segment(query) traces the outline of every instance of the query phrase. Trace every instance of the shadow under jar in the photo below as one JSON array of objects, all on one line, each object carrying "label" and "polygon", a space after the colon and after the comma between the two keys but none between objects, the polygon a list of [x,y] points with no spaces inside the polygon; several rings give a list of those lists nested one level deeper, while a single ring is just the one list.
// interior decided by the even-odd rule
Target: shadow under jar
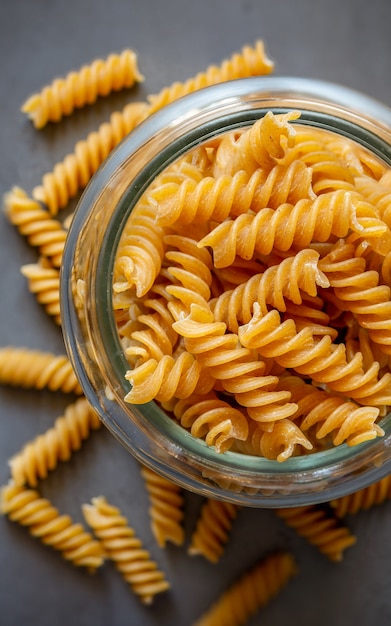
[{"label": "shadow under jar", "polygon": [[236,80],[200,90],[169,105],[143,122],[112,152],[91,181],[81,198],[67,238],[61,272],[61,307],[63,332],[67,351],[86,396],[109,430],[137,460],[187,489],[203,495],[247,506],[274,508],[325,502],[360,489],[391,472],[391,415],[387,414],[377,420],[385,435],[354,446],[343,444],[314,452],[305,451],[282,462],[230,450],[219,454],[202,439],[194,437],[153,400],[143,404],[129,404],[124,399],[132,387],[125,377],[129,364],[119,336],[113,309],[113,274],[118,246],[132,210],[153,181],[170,165],[198,146],[217,139],[227,132],[247,128],[271,110],[275,115],[299,110],[300,116],[294,125],[326,130],[354,141],[388,167],[391,163],[391,110],[367,96],[334,84],[292,77],[262,77]]}]

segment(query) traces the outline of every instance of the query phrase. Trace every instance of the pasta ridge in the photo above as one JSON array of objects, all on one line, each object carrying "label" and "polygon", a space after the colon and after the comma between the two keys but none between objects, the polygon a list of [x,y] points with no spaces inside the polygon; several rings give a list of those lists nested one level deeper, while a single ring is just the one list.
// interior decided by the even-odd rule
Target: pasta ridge
[{"label": "pasta ridge", "polygon": [[285,522],[290,527],[294,529],[301,536],[305,538],[323,554],[328,557],[331,561],[337,562],[341,561],[345,550],[356,542],[356,537],[353,535],[348,527],[342,525],[336,517],[332,516],[324,509],[315,505],[276,509],[277,516]]},{"label": "pasta ridge", "polygon": [[38,263],[25,264],[21,268],[21,273],[27,278],[29,291],[35,295],[37,302],[43,306],[48,315],[54,319],[55,323],[59,326],[61,325],[60,300],[60,277],[58,268],[51,267],[48,261],[42,256]]},{"label": "pasta ridge", "polygon": [[82,398],[66,407],[64,415],[57,418],[52,428],[25,445],[21,451],[12,457],[9,461],[13,483],[18,486],[26,483],[31,487],[35,487],[40,479],[46,478],[49,472],[55,469],[59,461],[68,461],[73,452],[80,449],[84,440],[88,438],[91,430],[96,430],[100,428],[101,422],[98,416],[90,406],[86,399]]},{"label": "pasta ridge", "polygon": [[111,54],[105,59],[97,59],[90,65],[84,65],[77,71],[70,72],[65,78],[58,78],[39,92],[30,96],[22,106],[22,112],[26,113],[36,128],[43,128],[49,121],[58,122],[65,116],[71,115],[75,109],[94,104],[98,97],[107,96],[110,92],[132,87],[136,82],[140,82],[145,78],[139,73],[137,55],[133,50],[128,49],[119,54]]},{"label": "pasta ridge", "polygon": [[249,427],[245,416],[238,408],[219,398],[212,390],[209,393],[201,395],[192,395],[188,398],[176,402],[173,411],[175,416],[184,428],[189,429],[192,435],[197,438],[204,438],[208,446],[214,446],[217,453],[221,453],[229,450],[236,441],[243,441],[247,439]]},{"label": "pasta ridge", "polygon": [[382,479],[370,485],[351,494],[332,500],[330,504],[334,511],[337,517],[341,518],[347,515],[355,514],[362,510],[367,510],[375,506],[382,504],[387,500],[391,498],[391,475],[387,475]]},{"label": "pasta ridge", "polygon": [[118,508],[108,503],[103,496],[92,498],[91,503],[82,505],[82,510],[86,521],[102,544],[109,559],[113,561],[117,570],[121,573],[141,602],[148,605],[152,603],[155,595],[168,590],[170,586],[163,573],[152,559],[148,551],[144,549],[141,542],[136,536],[134,531],[128,524],[127,519],[123,516]]},{"label": "pasta ridge", "polygon": [[29,197],[25,191],[18,187],[13,187],[4,197],[4,204],[5,212],[10,222],[16,226],[21,235],[26,237],[29,244],[34,247],[38,248],[40,255],[48,259],[54,267],[59,268],[61,264],[63,250],[67,233],[60,222],[50,217],[47,210],[43,209],[40,203]]},{"label": "pasta ridge", "polygon": [[71,198],[75,197],[80,189],[83,189],[111,151],[118,145],[123,138],[135,128],[144,115],[147,105],[143,102],[130,102],[122,111],[112,113],[108,122],[102,123],[97,130],[89,133],[85,139],[80,140],[76,143],[72,152],[66,155],[64,159],[56,164],[52,170],[44,174],[40,185],[34,187],[32,194],[35,199],[45,204],[52,215],[56,215],[60,209],[66,207]]},{"label": "pasta ridge", "polygon": [[201,510],[195,529],[192,534],[188,551],[189,555],[202,555],[209,561],[216,564],[220,559],[224,551],[225,545],[229,541],[229,536],[233,523],[237,516],[240,507],[228,502],[207,499],[203,504]]},{"label": "pasta ridge", "polygon": [[9,519],[29,528],[30,535],[39,538],[41,542],[60,552],[65,559],[80,567],[86,567],[92,572],[103,564],[105,555],[101,544],[85,531],[82,525],[74,523],[69,515],[60,515],[59,511],[46,498],[42,498],[36,490],[29,489],[23,486],[16,486],[11,482],[1,490],[1,512],[7,515]]},{"label": "pasta ridge", "polygon": [[276,552],[268,555],[258,562],[227,588],[213,605],[195,622],[194,626],[219,626],[223,624],[227,626],[238,626],[246,623],[262,607],[269,603],[282,589],[297,572],[296,564],[292,555],[287,552]]},{"label": "pasta ridge", "polygon": [[[250,322],[239,327],[238,334],[241,344],[245,346],[250,345],[257,350],[261,357],[268,358],[273,354],[277,363],[283,367],[291,369],[302,375],[311,376],[313,380],[325,384],[332,390],[346,394],[359,403],[380,406],[384,404],[389,404],[390,398],[389,386],[391,381],[391,375],[388,371],[378,379],[379,363],[375,362],[365,372],[362,366],[363,358],[361,353],[356,353],[351,361],[347,360],[345,343],[333,344],[329,335],[325,335],[319,340],[304,334],[304,330],[297,333],[295,323],[291,320],[286,320],[284,342],[279,335],[274,346],[273,332],[281,333],[281,323],[279,314],[272,311],[263,316],[259,305],[255,302],[253,318]],[[306,339],[301,346],[298,341],[302,338]]]},{"label": "pasta ridge", "polygon": [[163,88],[159,93],[148,97],[150,104],[149,115],[178,98],[208,86],[234,79],[268,74],[272,72],[274,68],[274,64],[267,56],[264,44],[262,40],[257,40],[253,47],[245,45],[239,53],[234,53],[230,58],[223,61],[220,66],[210,65],[206,70],[189,79],[183,83],[179,82],[175,82],[171,86]]},{"label": "pasta ridge", "polygon": [[184,514],[183,510],[184,502],[184,498],[180,487],[146,466],[142,466],[141,471],[150,499],[150,505],[149,512],[151,520],[151,526],[153,534],[159,546],[163,548],[166,546],[167,542],[171,542],[178,546],[183,545],[185,538],[184,529],[182,525]]},{"label": "pasta ridge", "polygon": [[19,386],[25,388],[35,388],[39,390],[46,388],[52,391],[61,391],[65,393],[73,393],[77,395],[81,395],[82,391],[71,364],[65,355],[56,355],[52,353],[38,350],[9,346],[0,348],[0,383],[6,385]]}]

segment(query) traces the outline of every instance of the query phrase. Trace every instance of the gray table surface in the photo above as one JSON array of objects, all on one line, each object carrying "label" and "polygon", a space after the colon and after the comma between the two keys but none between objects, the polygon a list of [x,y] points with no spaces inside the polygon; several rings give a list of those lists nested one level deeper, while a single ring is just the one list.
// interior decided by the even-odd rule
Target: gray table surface
[{"label": "gray table surface", "polygon": [[[73,149],[74,144],[132,99],[141,99],[176,80],[184,80],[262,37],[276,65],[275,74],[321,78],[357,89],[391,105],[391,0],[164,0],[66,0],[0,0],[0,194],[19,184],[29,193],[47,171]],[[332,564],[282,523],[271,510],[241,510],[224,555],[218,566],[187,554],[187,546],[159,550],[149,529],[148,500],[137,464],[105,429],[93,435],[69,463],[62,464],[39,488],[62,510],[81,522],[80,504],[101,493],[120,506],[155,559],[165,571],[173,589],[158,598],[153,607],[143,608],[114,568],[107,566],[93,576],[65,562],[56,552],[39,544],[24,528],[0,518],[0,626],[55,626],[190,625],[230,582],[268,550],[280,547],[294,551],[301,572],[278,598],[251,620],[250,624],[302,626],[388,626],[391,622],[391,543],[390,538],[391,502],[348,519],[359,541],[347,551],[343,563]],[[54,78],[93,60],[128,47],[136,49],[145,81],[138,89],[113,95],[57,124],[38,132],[19,110],[24,99]],[[64,349],[61,333],[28,291],[19,266],[36,260],[36,253],[2,216],[0,228],[1,303],[0,308],[0,346],[14,345],[63,353]],[[60,394],[0,388],[0,484],[5,484],[10,476],[7,461],[26,442],[49,427],[71,399]],[[187,544],[203,499],[189,492],[186,496]]]}]

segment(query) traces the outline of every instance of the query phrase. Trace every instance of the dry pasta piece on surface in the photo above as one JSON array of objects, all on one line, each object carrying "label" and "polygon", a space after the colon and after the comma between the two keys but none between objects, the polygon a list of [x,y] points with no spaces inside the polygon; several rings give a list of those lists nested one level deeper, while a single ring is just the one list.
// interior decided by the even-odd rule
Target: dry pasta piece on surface
[{"label": "dry pasta piece on surface", "polygon": [[199,518],[198,518],[195,529],[191,537],[190,544],[188,551],[189,555],[202,555],[208,560],[213,563],[217,563],[220,559],[224,551],[225,546],[229,540],[229,535],[234,521],[239,511],[239,507],[231,503],[207,499],[202,506]]},{"label": "dry pasta piece on surface", "polygon": [[34,188],[32,194],[34,198],[44,204],[52,215],[56,215],[60,209],[66,207],[71,198],[75,197],[79,190],[83,189],[111,151],[119,144],[121,140],[135,128],[143,116],[147,106],[146,102],[131,102],[120,112],[114,112],[111,116],[109,121],[101,124],[97,130],[92,132],[84,139],[77,142],[72,153],[68,154],[63,160],[55,165],[51,172],[45,173],[40,184]]},{"label": "dry pasta piece on surface", "polygon": [[0,384],[15,386],[28,389],[33,388],[40,390],[46,388],[52,391],[60,391],[66,393],[73,393],[81,396],[82,391],[71,364],[66,355],[58,355],[48,352],[38,350],[34,350],[24,347],[20,348],[11,346],[0,348]]},{"label": "dry pasta piece on surface", "polygon": [[143,465],[141,472],[143,478],[150,498],[150,507],[149,511],[151,522],[151,526],[153,534],[159,546],[164,548],[168,541],[178,546],[183,545],[185,538],[184,529],[182,524],[184,517],[184,499],[181,487],[150,469]]},{"label": "dry pasta piece on surface", "polygon": [[331,501],[330,504],[334,511],[337,517],[341,518],[347,515],[355,514],[362,510],[367,510],[375,506],[382,504],[391,498],[391,475],[387,475],[382,479],[366,487],[355,492]]},{"label": "dry pasta piece on surface", "polygon": [[42,128],[49,122],[58,122],[65,116],[71,115],[74,110],[94,103],[98,97],[108,96],[111,92],[131,87],[137,82],[141,82],[144,78],[138,68],[138,59],[136,54],[133,50],[127,49],[120,54],[111,54],[105,59],[96,59],[89,65],[84,65],[77,71],[70,72],[65,78],[55,79],[50,85],[46,86],[39,92],[29,97],[22,106],[22,112],[26,113],[36,128]]},{"label": "dry pasta piece on surface", "polygon": [[16,226],[21,235],[25,236],[30,245],[37,248],[41,256],[47,258],[54,267],[59,268],[61,264],[63,251],[67,232],[59,221],[55,220],[48,214],[47,210],[43,209],[40,203],[28,196],[25,191],[18,187],[13,187],[11,191],[4,195],[4,204],[5,212],[10,222]]},{"label": "dry pasta piece on surface", "polygon": [[280,593],[283,588],[297,572],[297,567],[293,557],[290,553],[280,551],[266,556],[250,569],[249,569],[223,593],[217,600],[192,626],[238,626],[246,624],[248,620]]},{"label": "dry pasta piece on surface", "polygon": [[322,507],[314,505],[286,508],[280,508],[275,510],[276,515],[286,523],[286,525],[294,529],[301,536],[305,538],[323,554],[333,561],[338,562],[342,560],[345,550],[356,543],[356,538],[351,532],[349,528],[345,526],[332,514]]},{"label": "dry pasta piece on surface", "polygon": [[128,524],[127,519],[123,516],[118,508],[108,503],[104,497],[100,496],[92,499],[91,504],[84,504],[82,510],[87,523],[92,529],[102,544],[109,559],[113,561],[117,569],[129,584],[134,592],[144,604],[151,604],[157,594],[167,591],[170,586],[163,572],[159,570],[156,563],[152,560],[148,551],[144,549],[140,540],[135,536],[135,532]]},{"label": "dry pasta piece on surface", "polygon": [[59,326],[61,325],[60,300],[60,274],[58,268],[51,267],[49,263],[46,259],[41,257],[38,263],[25,264],[21,268],[21,273],[27,278],[29,291],[35,295],[37,302],[43,306],[47,314],[52,317],[55,323]]},{"label": "dry pasta piece on surface", "polygon": [[65,559],[80,567],[85,567],[91,571],[94,571],[103,564],[105,556],[101,543],[93,538],[90,533],[86,532],[82,525],[74,523],[69,515],[60,515],[59,511],[46,498],[42,498],[36,490],[29,489],[23,486],[16,486],[11,482],[6,486],[2,488],[0,507],[2,513],[7,515],[9,519],[27,527],[31,535],[40,539],[43,544],[47,545],[60,552]]},{"label": "dry pasta piece on surface", "polygon": [[82,398],[67,406],[63,415],[57,418],[53,426],[44,433],[25,445],[22,450],[9,460],[11,475],[15,485],[22,485],[26,483],[31,487],[35,487],[40,479],[46,478],[49,472],[55,469],[59,461],[68,461],[73,453],[81,448],[83,441],[89,437],[91,430],[100,429],[101,421],[86,399]]},{"label": "dry pasta piece on surface", "polygon": [[183,83],[177,82],[168,87],[163,88],[159,93],[149,96],[150,108],[147,114],[151,114],[171,102],[185,95],[198,90],[204,87],[231,80],[238,78],[244,78],[253,76],[270,74],[274,68],[274,62],[269,59],[266,53],[264,44],[262,40],[258,40],[253,47],[245,45],[239,53],[235,53],[228,59],[223,61],[219,66],[211,65],[206,70],[189,79]]}]

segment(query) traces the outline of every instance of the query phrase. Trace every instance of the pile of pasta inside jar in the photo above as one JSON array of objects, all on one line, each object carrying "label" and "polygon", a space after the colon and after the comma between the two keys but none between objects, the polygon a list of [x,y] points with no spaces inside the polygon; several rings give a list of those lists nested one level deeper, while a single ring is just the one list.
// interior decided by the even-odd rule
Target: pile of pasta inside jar
[{"label": "pile of pasta inside jar", "polygon": [[293,456],[306,455],[344,444],[355,446],[385,434],[379,423],[391,404],[391,168],[359,143],[333,132],[300,124],[300,112],[294,110],[282,113],[268,112],[250,125],[226,132],[192,148],[158,175],[133,208],[120,239],[114,263],[112,298],[118,334],[130,368],[125,376],[132,386],[125,400],[131,404],[143,404],[154,400],[174,421],[221,454],[229,450],[283,462]]}]

